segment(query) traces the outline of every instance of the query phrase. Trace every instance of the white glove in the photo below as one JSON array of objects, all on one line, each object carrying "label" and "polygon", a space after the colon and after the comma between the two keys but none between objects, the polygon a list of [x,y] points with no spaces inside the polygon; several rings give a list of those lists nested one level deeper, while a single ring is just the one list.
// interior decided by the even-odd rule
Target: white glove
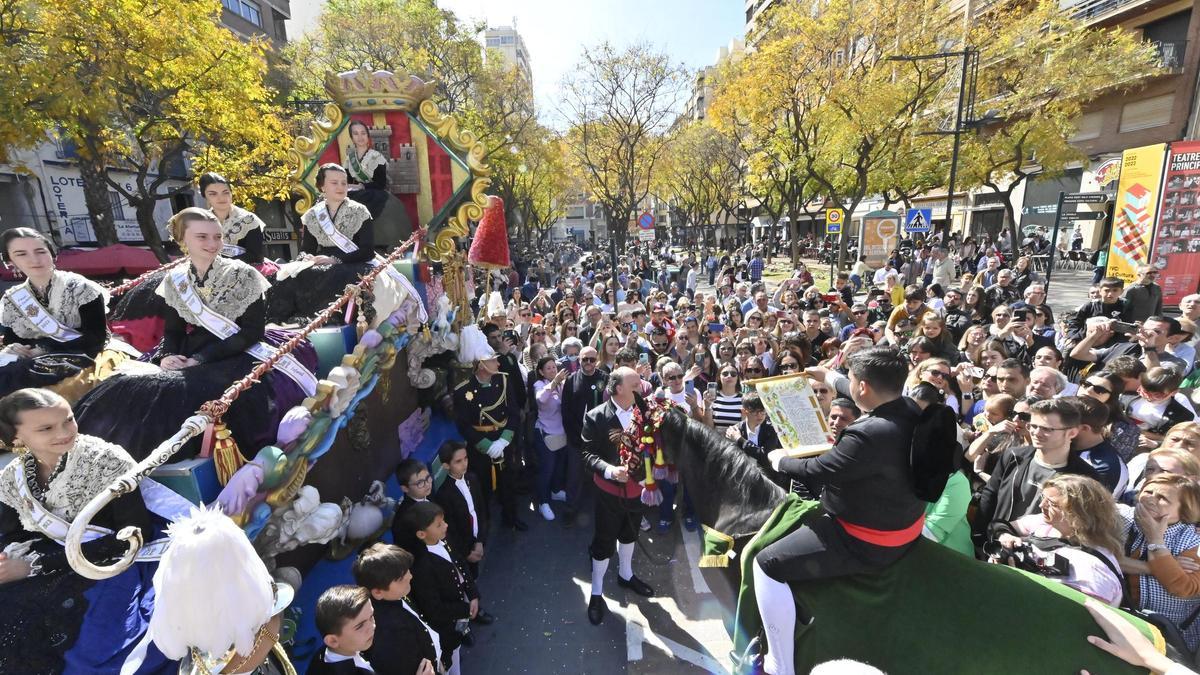
[{"label": "white glove", "polygon": [[509,442],[502,438],[493,441],[486,451],[488,456],[494,460],[503,458],[504,449],[508,446]]},{"label": "white glove", "polygon": [[768,453],[768,460],[772,468],[776,471],[780,471],[780,462],[787,457],[787,450],[779,449]]}]

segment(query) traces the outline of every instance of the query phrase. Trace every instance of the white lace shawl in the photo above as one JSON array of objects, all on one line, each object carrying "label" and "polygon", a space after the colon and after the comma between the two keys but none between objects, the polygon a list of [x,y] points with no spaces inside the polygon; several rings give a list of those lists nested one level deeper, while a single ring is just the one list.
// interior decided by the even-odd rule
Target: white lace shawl
[{"label": "white lace shawl", "polygon": [[[252,303],[263,297],[270,284],[258,271],[248,264],[233,259],[218,257],[213,262],[204,285],[210,295],[203,301],[209,308],[227,318],[236,321]],[[155,292],[187,322],[193,325],[201,325],[179,294],[168,273]],[[196,280],[189,264],[189,278],[194,287]]]},{"label": "white lace shawl", "polygon": [[[352,239],[364,223],[371,218],[370,212],[365,205],[349,199],[342,202],[333,220],[335,229],[348,238]],[[322,229],[318,223],[315,210],[322,206],[324,202],[319,203],[304,213],[302,217],[302,222],[307,230],[313,235],[319,245],[326,248],[337,248],[336,244]]]},{"label": "white lace shawl", "polygon": [[[366,183],[373,179],[376,168],[387,163],[386,159],[383,154],[374,148],[369,147],[361,158],[357,158],[357,150],[352,144],[346,151],[346,166],[350,171],[350,178],[360,183]],[[354,168],[355,162],[359,171]]]},{"label": "white lace shawl", "polygon": [[[72,449],[68,452],[63,470],[53,478],[45,493],[42,505],[55,515],[70,523],[90,500],[103,491],[111,482],[134,466],[135,462],[123,448],[93,436],[79,434]],[[19,495],[15,469],[23,463],[19,458],[10,462],[0,473],[0,501],[17,511],[24,529],[33,532],[39,531],[34,525],[29,508]]]},{"label": "white lace shawl", "polygon": [[[51,283],[49,302],[45,308],[61,325],[78,330],[81,326],[80,307],[104,295],[104,290],[98,284],[75,273],[56,270]],[[0,304],[0,324],[10,327],[19,337],[30,340],[47,337],[29,318],[12,298],[13,293],[19,289],[29,287],[31,282],[27,281],[6,291]]]},{"label": "white lace shawl", "polygon": [[256,229],[260,230],[265,229],[265,224],[256,214],[234,205],[227,220],[221,223],[222,234],[224,242],[228,244],[236,244],[250,232]]}]

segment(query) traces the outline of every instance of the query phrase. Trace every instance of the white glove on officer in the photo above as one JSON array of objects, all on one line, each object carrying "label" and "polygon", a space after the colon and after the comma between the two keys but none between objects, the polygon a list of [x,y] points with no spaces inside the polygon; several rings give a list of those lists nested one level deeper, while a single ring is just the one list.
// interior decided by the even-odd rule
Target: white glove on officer
[{"label": "white glove on officer", "polygon": [[504,449],[510,444],[507,440],[502,438],[496,440],[491,443],[486,452],[489,457],[494,460],[503,458]]}]

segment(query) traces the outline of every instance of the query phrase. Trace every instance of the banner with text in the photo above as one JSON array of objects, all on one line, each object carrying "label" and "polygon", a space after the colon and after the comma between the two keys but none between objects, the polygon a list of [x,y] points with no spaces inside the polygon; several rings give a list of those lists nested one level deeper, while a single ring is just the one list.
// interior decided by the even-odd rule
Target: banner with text
[{"label": "banner with text", "polygon": [[1178,305],[1182,298],[1196,291],[1200,280],[1200,141],[1171,143],[1159,210],[1159,222],[1153,243],[1152,263],[1160,272],[1159,284],[1163,289],[1163,305]]},{"label": "banner with text", "polygon": [[1166,144],[1157,144],[1149,146],[1124,150],[1114,215],[1113,229],[1109,247],[1107,276],[1117,277],[1129,283],[1137,279],[1136,268],[1149,261],[1165,160]]}]

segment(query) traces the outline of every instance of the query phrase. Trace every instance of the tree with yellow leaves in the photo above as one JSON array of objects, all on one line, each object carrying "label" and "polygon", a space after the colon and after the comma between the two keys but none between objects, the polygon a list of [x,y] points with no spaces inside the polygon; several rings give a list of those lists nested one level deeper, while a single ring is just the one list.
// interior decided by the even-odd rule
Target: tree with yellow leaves
[{"label": "tree with yellow leaves", "polygon": [[[143,236],[161,260],[167,259],[154,215],[155,203],[193,189],[190,185],[169,187],[171,178],[183,177],[185,160],[198,155],[204,168],[224,170],[236,176],[259,176],[238,191],[245,198],[274,198],[288,193],[282,166],[287,142],[271,90],[265,86],[264,44],[259,39],[246,42],[219,24],[219,0],[45,0],[24,6],[28,22],[39,30],[24,37],[26,54],[52,56],[39,63],[27,60],[4,68],[43,69],[38,90],[27,97],[36,110],[31,124],[6,128],[10,135],[0,141],[7,145],[26,146],[41,142],[48,127],[75,144],[89,212],[100,244],[117,243],[108,195],[111,188],[132,204]],[[112,173],[118,169],[134,175],[121,181]]]},{"label": "tree with yellow leaves", "polygon": [[996,3],[975,21],[966,38],[979,52],[978,98],[997,120],[974,134],[964,135],[960,163],[965,186],[983,186],[1002,196],[1011,242],[1021,242],[1011,196],[1031,176],[1052,177],[1060,174],[1072,163],[1085,157],[1070,141],[1085,103],[1102,94],[1136,85],[1159,68],[1155,46],[1120,28],[1088,28],[1054,0],[1029,3],[1012,0]]}]

